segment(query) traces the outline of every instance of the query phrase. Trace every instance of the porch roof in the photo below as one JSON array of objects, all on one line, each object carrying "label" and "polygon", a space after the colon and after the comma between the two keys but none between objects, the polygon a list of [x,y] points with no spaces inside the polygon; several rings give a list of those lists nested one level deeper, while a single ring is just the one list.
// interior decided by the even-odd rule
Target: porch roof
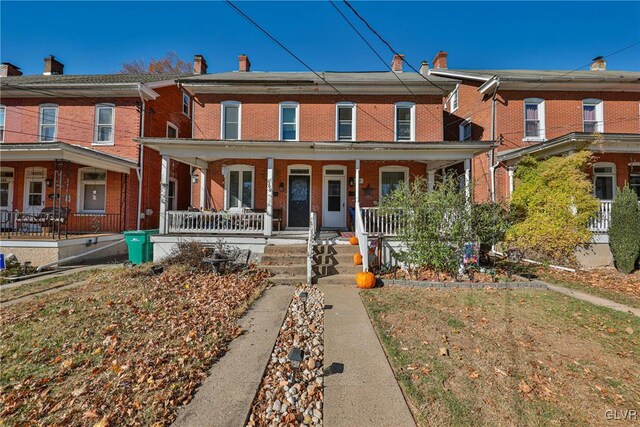
[{"label": "porch roof", "polygon": [[497,161],[509,164],[517,163],[519,159],[527,155],[532,155],[536,157],[547,157],[561,154],[574,150],[588,149],[595,152],[608,153],[640,153],[640,134],[619,134],[607,133],[599,134],[579,132],[573,132],[554,139],[526,147],[502,151],[497,154]]},{"label": "porch roof", "polygon": [[101,152],[88,148],[61,142],[42,142],[40,143],[22,143],[0,144],[0,156],[3,162],[10,161],[43,161],[66,160],[86,166],[93,166],[111,171],[129,174],[132,168],[137,168],[137,163],[120,157]]},{"label": "porch roof", "polygon": [[207,162],[227,158],[257,159],[326,160],[404,160],[427,161],[460,161],[471,158],[477,154],[488,151],[495,146],[492,141],[448,141],[403,143],[391,142],[301,142],[228,140],[178,139],[152,138],[140,138],[134,140],[157,151],[162,155],[168,155],[179,161],[199,167],[207,167]]}]

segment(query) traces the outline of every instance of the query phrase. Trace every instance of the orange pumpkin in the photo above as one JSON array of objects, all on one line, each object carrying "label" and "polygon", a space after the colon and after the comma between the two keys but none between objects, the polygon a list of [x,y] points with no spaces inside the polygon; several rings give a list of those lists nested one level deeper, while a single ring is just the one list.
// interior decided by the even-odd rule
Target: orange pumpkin
[{"label": "orange pumpkin", "polygon": [[355,265],[361,265],[362,263],[362,255],[359,253],[355,253],[353,257],[354,266]]},{"label": "orange pumpkin", "polygon": [[350,244],[353,245],[358,245],[359,242],[357,237],[353,236],[352,235],[349,239]]},{"label": "orange pumpkin", "polygon": [[375,287],[376,281],[374,274],[370,272],[360,272],[356,274],[356,284],[358,288],[365,289],[370,289]]}]

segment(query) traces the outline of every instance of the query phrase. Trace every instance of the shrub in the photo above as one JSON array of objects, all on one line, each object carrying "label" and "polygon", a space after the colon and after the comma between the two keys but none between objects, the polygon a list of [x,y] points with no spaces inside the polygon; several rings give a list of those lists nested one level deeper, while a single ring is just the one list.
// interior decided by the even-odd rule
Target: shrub
[{"label": "shrub", "polygon": [[611,251],[613,255],[616,268],[621,272],[628,274],[634,271],[640,252],[640,210],[636,194],[630,187],[626,186],[617,193],[612,205],[611,212],[611,218],[609,234],[609,243]]},{"label": "shrub", "polygon": [[521,218],[507,230],[506,241],[508,246],[519,249],[530,256],[541,260],[562,263],[575,263],[575,248],[590,243],[591,235],[588,226],[590,219],[594,217],[599,207],[599,202],[592,194],[592,184],[585,172],[591,161],[591,151],[581,151],[564,157],[553,157],[543,161],[528,156],[521,160],[515,175],[517,185],[512,195],[511,210]]}]

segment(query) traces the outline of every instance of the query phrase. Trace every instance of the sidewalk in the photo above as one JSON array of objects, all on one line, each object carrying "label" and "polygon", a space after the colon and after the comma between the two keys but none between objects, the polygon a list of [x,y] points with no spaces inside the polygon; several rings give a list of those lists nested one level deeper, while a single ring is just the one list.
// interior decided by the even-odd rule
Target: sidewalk
[{"label": "sidewalk", "polygon": [[244,426],[257,389],[261,380],[287,309],[293,294],[293,287],[281,285],[269,288],[240,321],[240,326],[247,330],[244,334],[232,341],[226,354],[211,368],[209,376],[197,390],[193,400],[181,410],[173,426],[183,427],[196,426]]},{"label": "sidewalk", "polygon": [[332,363],[343,364],[343,372],[326,376],[324,382],[324,415],[323,424],[328,427],[349,426],[391,426],[395,427],[416,426],[413,418],[367,314],[355,285],[344,285],[326,284],[318,286],[325,296],[325,304],[332,307],[325,310],[324,362],[327,369]]},{"label": "sidewalk", "polygon": [[632,314],[636,316],[640,317],[640,309],[631,307],[623,304],[617,303],[608,299],[603,298],[579,291],[546,282],[539,281],[555,292],[564,294],[568,296],[600,306],[615,310]]}]

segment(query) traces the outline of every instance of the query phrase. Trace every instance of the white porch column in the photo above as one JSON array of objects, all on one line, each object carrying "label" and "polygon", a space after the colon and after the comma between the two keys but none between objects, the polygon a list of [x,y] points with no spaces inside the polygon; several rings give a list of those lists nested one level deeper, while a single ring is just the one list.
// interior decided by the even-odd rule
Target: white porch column
[{"label": "white porch column", "polygon": [[490,166],[490,173],[491,193],[491,200],[492,202],[496,202],[496,196],[495,189],[496,185],[495,174],[495,166],[491,165],[493,166]]},{"label": "white porch column", "polygon": [[202,210],[206,209],[208,204],[206,199],[207,195],[206,189],[207,183],[207,170],[205,169],[200,169],[200,206],[201,210]]},{"label": "white porch column", "polygon": [[274,158],[267,158],[267,179],[266,186],[267,190],[266,205],[266,211],[264,229],[264,235],[269,237],[272,233],[273,223],[273,200],[274,162]]},{"label": "white porch column", "polygon": [[427,179],[428,191],[432,192],[434,190],[435,184],[435,175],[436,171],[434,170],[428,170],[427,173]]},{"label": "white porch column", "polygon": [[167,220],[166,215],[168,203],[168,192],[170,173],[170,155],[162,155],[161,168],[161,185],[160,198],[159,221],[159,234],[166,234],[167,230]]},{"label": "white porch column", "polygon": [[360,209],[360,159],[356,159],[355,164],[355,195],[356,193],[355,199],[356,209]]},{"label": "white porch column", "polygon": [[467,203],[467,205],[469,205],[471,201],[471,160],[467,158],[464,162],[465,184],[465,195]]},{"label": "white porch column", "polygon": [[514,189],[514,176],[515,168],[514,166],[510,166],[508,167],[509,187],[509,197],[510,199]]}]

